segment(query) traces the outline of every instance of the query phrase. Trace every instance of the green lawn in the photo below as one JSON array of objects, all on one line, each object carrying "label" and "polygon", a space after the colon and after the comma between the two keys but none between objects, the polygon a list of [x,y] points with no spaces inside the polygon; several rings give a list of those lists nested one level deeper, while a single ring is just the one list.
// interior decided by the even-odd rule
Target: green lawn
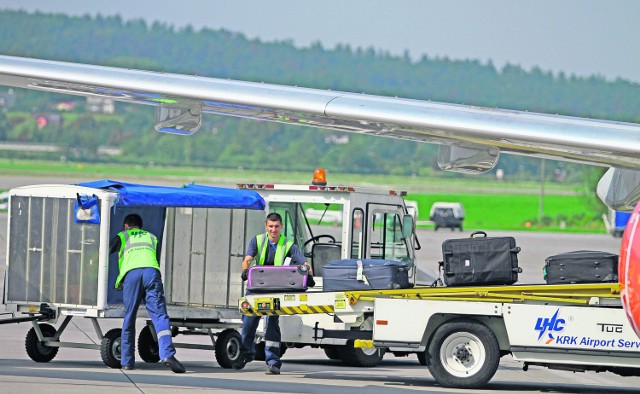
[{"label": "green lawn", "polygon": [[[542,218],[538,218],[540,185],[535,182],[499,182],[488,176],[465,178],[439,177],[435,178],[350,174],[335,174],[328,171],[327,177],[330,185],[354,185],[358,187],[381,188],[409,191],[408,199],[419,202],[419,221],[429,221],[429,209],[434,201],[462,202],[466,212],[464,227],[468,229],[550,231],[593,232],[606,232],[601,217],[604,208],[576,192],[576,185],[546,183]],[[210,185],[226,185],[233,186],[237,183],[257,182],[262,183],[288,183],[305,184],[311,181],[312,173],[296,172],[248,171],[194,167],[169,167],[153,165],[145,166],[134,166],[122,164],[86,163],[24,160],[0,159],[0,173],[10,175],[39,176],[51,174],[60,177],[81,175],[97,179],[114,179],[153,184],[159,184],[169,179],[174,183],[189,183],[193,182]]]},{"label": "green lawn", "polygon": [[539,220],[539,195],[504,194],[460,194],[410,194],[407,198],[418,202],[419,210],[419,220],[428,220],[429,212],[432,203],[437,201],[454,202],[461,202],[465,208],[465,214],[464,227],[469,229],[506,230],[531,230],[585,232],[605,232],[604,224],[601,218],[601,213],[590,208],[584,197],[579,195],[544,195],[543,217]]}]

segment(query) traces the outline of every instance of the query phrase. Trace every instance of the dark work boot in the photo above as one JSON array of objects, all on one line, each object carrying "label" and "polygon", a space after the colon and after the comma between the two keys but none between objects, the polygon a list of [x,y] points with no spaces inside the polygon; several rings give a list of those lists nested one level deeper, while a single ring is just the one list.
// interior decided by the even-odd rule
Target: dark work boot
[{"label": "dark work boot", "polygon": [[170,368],[174,373],[182,373],[186,372],[186,370],[184,366],[173,356],[162,360],[163,365]]},{"label": "dark work boot", "polygon": [[244,368],[249,362],[253,361],[253,356],[247,355],[242,355],[242,354],[235,360],[233,360],[231,364],[233,369],[240,370]]}]

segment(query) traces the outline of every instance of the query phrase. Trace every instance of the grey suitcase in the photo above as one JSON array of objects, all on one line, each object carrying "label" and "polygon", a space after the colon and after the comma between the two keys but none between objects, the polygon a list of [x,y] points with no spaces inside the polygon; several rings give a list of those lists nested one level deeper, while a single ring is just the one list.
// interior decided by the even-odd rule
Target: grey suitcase
[{"label": "grey suitcase", "polygon": [[308,267],[304,265],[268,266],[254,266],[249,269],[247,281],[247,289],[251,292],[269,292],[292,291],[306,291],[308,286]]},{"label": "grey suitcase", "polygon": [[618,282],[618,255],[606,252],[582,250],[559,254],[547,257],[545,260],[545,266],[543,270],[544,278],[547,284],[578,283],[591,283],[614,282]]},{"label": "grey suitcase", "polygon": [[405,263],[388,260],[364,259],[344,259],[334,261],[327,264],[323,268],[323,291],[330,291],[360,290],[389,289],[399,289],[412,287],[408,278],[409,268]]}]

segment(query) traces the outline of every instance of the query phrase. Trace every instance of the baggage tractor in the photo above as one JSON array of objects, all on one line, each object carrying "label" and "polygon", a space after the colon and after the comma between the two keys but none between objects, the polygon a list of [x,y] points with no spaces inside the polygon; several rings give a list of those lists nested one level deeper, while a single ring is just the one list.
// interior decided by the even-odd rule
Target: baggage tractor
[{"label": "baggage tractor", "polygon": [[597,251],[589,251],[583,250],[564,253],[545,258],[545,266],[543,270],[545,280],[547,284],[582,283],[591,283],[614,282],[618,282],[618,255],[612,253]]},{"label": "baggage tractor", "polygon": [[301,291],[306,291],[308,286],[308,279],[309,273],[307,265],[295,265],[273,266],[263,265],[265,266],[254,266],[249,269],[247,280],[247,290],[254,293],[259,292]]},{"label": "baggage tractor", "polygon": [[446,286],[513,284],[518,280],[518,273],[523,271],[518,265],[517,255],[520,251],[513,237],[488,237],[484,231],[476,231],[468,238],[447,240],[442,244],[443,260],[440,264],[443,271],[443,279]]},{"label": "baggage tractor", "polygon": [[390,289],[401,289],[411,287],[408,277],[410,268],[404,263],[396,261],[371,259],[344,259],[334,261],[327,264],[323,267],[323,291],[367,290]]}]

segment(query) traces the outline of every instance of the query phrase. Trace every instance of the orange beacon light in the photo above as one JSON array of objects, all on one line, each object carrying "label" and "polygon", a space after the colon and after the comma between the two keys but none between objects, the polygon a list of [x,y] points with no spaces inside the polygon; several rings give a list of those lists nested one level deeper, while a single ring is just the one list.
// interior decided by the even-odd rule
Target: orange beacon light
[{"label": "orange beacon light", "polygon": [[324,186],[327,184],[326,177],[326,171],[322,168],[318,168],[314,171],[312,183],[314,185]]}]

